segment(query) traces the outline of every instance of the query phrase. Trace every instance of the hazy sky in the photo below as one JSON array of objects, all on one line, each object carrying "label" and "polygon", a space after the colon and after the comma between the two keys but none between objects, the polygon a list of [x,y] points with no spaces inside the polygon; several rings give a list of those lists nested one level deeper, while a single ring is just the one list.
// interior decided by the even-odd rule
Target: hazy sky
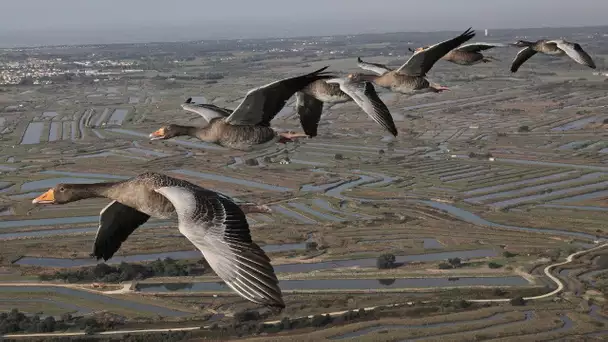
[{"label": "hazy sky", "polygon": [[471,25],[476,29],[493,28],[579,26],[607,25],[608,0],[347,0],[89,0],[2,0],[2,9],[0,13],[0,45],[20,45],[74,43],[97,43],[147,41],[186,40],[218,38],[249,38],[398,31],[464,30]]}]

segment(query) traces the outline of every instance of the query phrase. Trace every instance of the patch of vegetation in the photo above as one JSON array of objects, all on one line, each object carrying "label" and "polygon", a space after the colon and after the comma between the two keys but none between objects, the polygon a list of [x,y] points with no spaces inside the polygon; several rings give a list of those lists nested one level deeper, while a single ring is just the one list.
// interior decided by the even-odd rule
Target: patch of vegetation
[{"label": "patch of vegetation", "polygon": [[514,298],[513,297],[510,301],[510,304],[514,306],[523,306],[527,303],[526,302],[523,298],[524,297],[519,296]]},{"label": "patch of vegetation", "polygon": [[525,125],[522,126],[521,125],[518,129],[518,132],[528,132],[530,131],[529,126]]},{"label": "patch of vegetation", "polygon": [[507,258],[511,258],[517,256],[518,254],[507,251],[504,251],[503,254],[503,256]]},{"label": "patch of vegetation", "polygon": [[117,266],[111,266],[103,263],[90,267],[85,267],[73,270],[62,270],[50,275],[46,274],[40,275],[39,279],[45,281],[59,279],[69,283],[86,282],[98,282],[117,283],[132,280],[139,280],[156,276],[166,276],[170,277],[196,275],[203,273],[201,269],[194,266],[178,262],[172,259],[168,258],[163,260],[158,259],[152,263],[142,265],[123,262]]},{"label": "patch of vegetation", "polygon": [[379,256],[377,259],[377,268],[380,269],[389,269],[397,267],[396,266],[396,262],[395,264],[396,259],[394,255],[389,253],[388,254],[384,254]]},{"label": "patch of vegetation", "polygon": [[9,313],[0,313],[0,334],[5,334],[21,332],[37,333],[52,332],[58,329],[65,329],[64,325],[58,325],[54,317],[51,316],[41,319],[39,315],[28,316],[16,309],[12,309]]},{"label": "patch of vegetation", "polygon": [[489,262],[488,265],[489,268],[494,269],[500,268],[504,266],[503,265],[495,262]]}]

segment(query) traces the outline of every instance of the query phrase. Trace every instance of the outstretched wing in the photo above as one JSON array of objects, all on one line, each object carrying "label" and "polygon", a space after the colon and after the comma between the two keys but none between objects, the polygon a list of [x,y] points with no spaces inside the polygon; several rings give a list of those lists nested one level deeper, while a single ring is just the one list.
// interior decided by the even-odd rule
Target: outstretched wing
[{"label": "outstretched wing", "polygon": [[174,206],[178,215],[179,230],[184,235],[200,250],[211,267],[222,280],[239,295],[248,300],[259,304],[280,307],[285,307],[276,275],[268,257],[260,247],[251,240],[250,231],[245,215],[239,207],[228,197],[211,191],[196,187],[172,186],[165,186],[154,190],[167,198]]},{"label": "outstretched wing", "polygon": [[561,40],[556,40],[554,41],[550,41],[547,43],[555,43],[559,49],[563,51],[572,59],[581,65],[585,65],[595,70],[596,66],[593,60],[582,48],[578,43],[572,43]]},{"label": "outstretched wing", "polygon": [[417,52],[404,64],[396,71],[411,76],[425,76],[435,63],[450,51],[474,37],[475,35],[474,31],[470,28],[458,36],[449,40],[444,41]]},{"label": "outstretched wing", "polygon": [[512,63],[511,69],[511,72],[516,72],[522,64],[537,53],[536,51],[531,48],[533,47],[527,47],[518,52]]},{"label": "outstretched wing", "polygon": [[392,71],[393,70],[385,65],[377,63],[365,62],[359,57],[357,57],[358,64],[357,65],[361,68],[375,73],[379,75],[382,75],[388,72]]},{"label": "outstretched wing", "polygon": [[92,256],[105,261],[110,259],[134,230],[145,223],[151,217],[133,208],[116,201],[113,201],[100,211],[100,216],[99,227],[95,238]]},{"label": "outstretched wing", "polygon": [[502,47],[506,46],[505,44],[497,43],[486,43],[478,42],[476,43],[472,43],[463,45],[456,48],[456,50],[467,52],[478,52],[487,50],[491,49],[495,47]]},{"label": "outstretched wing", "polygon": [[317,132],[318,126],[323,109],[323,102],[308,94],[301,92],[296,92],[296,110],[298,114],[301,125],[304,131],[308,136],[313,137],[317,136]]},{"label": "outstretched wing", "polygon": [[280,80],[252,90],[248,92],[246,96],[240,104],[226,120],[227,123],[234,125],[256,125],[269,126],[271,121],[285,105],[287,100],[295,93],[314,81],[333,77],[333,76],[322,72],[328,67],[324,67],[314,72],[304,75]]},{"label": "outstretched wing", "polygon": [[180,105],[184,110],[195,113],[200,115],[208,122],[215,118],[220,118],[227,117],[231,115],[233,111],[229,109],[223,108],[210,104],[195,104],[191,103],[191,97],[184,103]]},{"label": "outstretched wing", "polygon": [[357,83],[349,82],[341,82],[340,87],[344,92],[353,98],[353,99],[365,113],[377,123],[392,134],[396,137],[398,133],[391,114],[388,108],[379,97],[373,86],[370,82]]}]

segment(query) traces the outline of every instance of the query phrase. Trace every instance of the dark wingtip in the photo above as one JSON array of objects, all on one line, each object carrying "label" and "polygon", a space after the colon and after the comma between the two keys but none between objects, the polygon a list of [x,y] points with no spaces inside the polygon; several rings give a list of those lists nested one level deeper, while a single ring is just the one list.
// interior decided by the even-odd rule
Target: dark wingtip
[{"label": "dark wingtip", "polygon": [[310,74],[316,74],[321,72],[328,68],[330,66],[326,66],[313,72]]},{"label": "dark wingtip", "polygon": [[187,103],[191,103],[192,101],[192,97],[190,97],[184,102]]},{"label": "dark wingtip", "polygon": [[359,57],[357,57],[357,59],[358,63],[362,63],[363,62],[361,58]]}]

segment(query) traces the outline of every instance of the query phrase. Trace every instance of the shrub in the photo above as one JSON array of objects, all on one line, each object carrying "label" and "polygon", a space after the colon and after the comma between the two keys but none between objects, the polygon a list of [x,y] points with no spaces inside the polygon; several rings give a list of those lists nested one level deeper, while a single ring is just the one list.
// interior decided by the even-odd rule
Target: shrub
[{"label": "shrub", "polygon": [[494,269],[501,268],[503,265],[500,264],[495,262],[489,262],[488,265],[489,268]]},{"label": "shrub", "polygon": [[517,255],[518,254],[514,253],[508,251],[504,251],[503,254],[504,257],[509,258],[517,256]]},{"label": "shrub", "polygon": [[394,255],[389,253],[390,254],[384,254],[379,256],[377,260],[377,268],[380,269],[388,269],[396,267],[395,262],[396,259]]},{"label": "shrub", "polygon": [[510,304],[514,306],[524,306],[526,302],[525,301],[522,296],[518,296],[518,297],[513,298],[510,300]]}]

